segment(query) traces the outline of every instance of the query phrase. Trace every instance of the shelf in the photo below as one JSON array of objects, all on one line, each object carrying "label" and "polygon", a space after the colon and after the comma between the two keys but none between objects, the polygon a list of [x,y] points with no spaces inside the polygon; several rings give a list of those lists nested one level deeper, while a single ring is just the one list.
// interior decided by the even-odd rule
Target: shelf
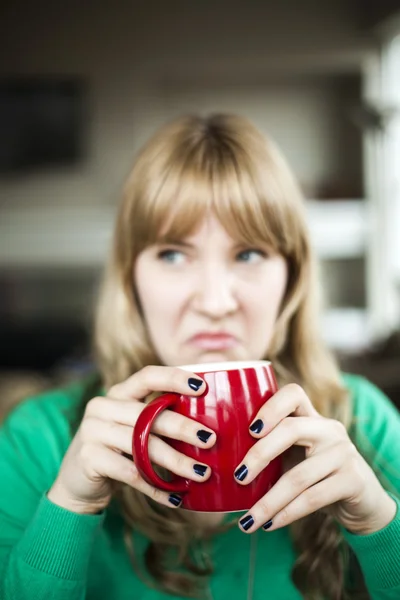
[{"label": "shelf", "polygon": [[[99,268],[104,264],[111,237],[115,215],[113,208],[87,208],[43,209],[16,211],[3,211],[0,223],[0,267],[58,267],[92,267]],[[366,215],[365,206],[362,201],[308,201],[307,206],[311,234],[317,251],[320,257],[345,257],[357,255],[363,251],[366,239]],[[347,352],[354,352],[367,347],[370,341],[368,330],[368,316],[366,311],[353,308],[328,309],[323,316],[322,325],[324,337],[331,348]]]},{"label": "shelf", "polygon": [[104,264],[111,237],[115,215],[111,208],[89,208],[70,207],[57,209],[47,208],[28,210],[2,210],[0,224],[0,267],[98,267]]},{"label": "shelf", "polygon": [[322,315],[322,330],[324,338],[331,349],[348,353],[355,353],[366,349],[371,344],[372,336],[370,331],[368,314],[368,310],[350,307],[342,308],[330,308]]},{"label": "shelf", "polygon": [[[68,207],[66,208],[47,208],[27,210],[2,210],[0,225],[0,266],[76,266],[99,266],[103,264],[111,237],[115,214],[111,207],[91,208]],[[308,200],[307,205],[307,215],[313,243],[320,258],[337,258],[354,257],[362,255],[365,249],[367,236],[367,214],[365,201],[359,200],[344,200],[326,201]]]},{"label": "shelf", "polygon": [[307,200],[307,216],[313,245],[319,257],[323,259],[350,258],[358,257],[363,255],[367,244],[368,228],[368,215],[366,202],[362,200],[347,200]]}]

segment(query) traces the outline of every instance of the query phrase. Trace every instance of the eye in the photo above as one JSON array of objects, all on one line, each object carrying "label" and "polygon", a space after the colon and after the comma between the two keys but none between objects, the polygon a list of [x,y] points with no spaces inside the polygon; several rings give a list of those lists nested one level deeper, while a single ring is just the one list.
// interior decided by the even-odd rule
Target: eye
[{"label": "eye", "polygon": [[236,255],[236,259],[238,262],[253,263],[257,263],[266,258],[267,258],[267,254],[263,251],[258,249],[247,249],[240,252]]},{"label": "eye", "polygon": [[157,255],[158,259],[162,261],[163,262],[171,264],[180,264],[184,261],[185,257],[185,255],[180,251],[172,249],[161,250]]}]

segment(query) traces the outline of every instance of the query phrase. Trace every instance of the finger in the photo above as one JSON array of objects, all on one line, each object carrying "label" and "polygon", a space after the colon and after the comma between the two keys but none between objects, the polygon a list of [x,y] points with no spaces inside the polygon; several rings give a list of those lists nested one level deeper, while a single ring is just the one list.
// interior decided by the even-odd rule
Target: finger
[{"label": "finger", "polygon": [[344,441],[350,442],[346,430],[342,424],[332,419],[305,417],[287,417],[266,436],[258,440],[250,449],[244,458],[240,466],[236,468],[234,475],[239,483],[248,484],[275,458],[294,445],[308,448],[306,453],[309,457],[316,451]]},{"label": "finger", "polygon": [[193,373],[176,367],[154,366],[146,366],[123,382],[115,385],[111,387],[107,394],[110,397],[121,400],[136,399],[143,399],[153,392],[172,392],[194,396],[204,393],[206,386],[204,381],[197,375]]},{"label": "finger", "polygon": [[299,385],[293,383],[285,386],[273,395],[261,408],[254,419],[249,428],[250,433],[256,437],[263,437],[269,433],[272,429],[286,417],[290,415],[297,416],[321,417],[312,404],[306,393]]},{"label": "finger", "polygon": [[[173,448],[156,436],[151,435],[149,441],[149,454],[151,461],[169,470],[177,475],[197,481],[205,481],[211,476],[211,469],[206,465],[197,462]],[[82,439],[84,443],[92,443],[106,446],[112,449],[129,456],[132,456],[132,436],[133,428],[128,426],[112,422],[103,421],[98,419],[87,419],[82,423],[81,432]]]},{"label": "finger", "polygon": [[344,474],[338,473],[320,482],[314,486],[309,488],[263,525],[269,524],[262,529],[271,531],[290,524],[308,515],[342,500],[346,493],[348,486],[348,477]]},{"label": "finger", "polygon": [[153,500],[171,508],[181,506],[182,502],[182,497],[178,494],[165,492],[150,485],[141,477],[134,463],[128,459],[106,447],[94,444],[91,446],[87,445],[87,451],[92,455],[92,467],[97,474],[104,477],[127,484],[148,496]]},{"label": "finger", "polygon": [[[209,428],[189,418],[169,410],[165,410],[159,415],[155,421],[152,431],[157,434],[170,438],[185,442],[200,448],[210,448],[215,444],[216,436],[214,432]],[[145,406],[144,404],[136,400],[127,401],[121,401],[106,397],[96,397],[89,402],[86,408],[85,415],[85,419],[93,417],[105,421],[114,422],[133,427]]]},{"label": "finger", "polygon": [[211,468],[207,465],[195,461],[189,457],[173,448],[156,436],[151,436],[149,444],[149,452],[151,460],[160,466],[179,476],[200,482],[205,481],[211,476]]},{"label": "finger", "polygon": [[[284,474],[266,495],[261,498],[240,521],[244,523],[248,528],[244,531],[253,531],[273,518],[275,524],[277,515],[293,502],[297,498],[303,494],[309,489],[313,489],[315,485],[324,480],[339,472],[345,463],[348,453],[347,445],[343,443],[329,450],[305,460],[301,463]],[[249,518],[251,515],[252,521]]]}]

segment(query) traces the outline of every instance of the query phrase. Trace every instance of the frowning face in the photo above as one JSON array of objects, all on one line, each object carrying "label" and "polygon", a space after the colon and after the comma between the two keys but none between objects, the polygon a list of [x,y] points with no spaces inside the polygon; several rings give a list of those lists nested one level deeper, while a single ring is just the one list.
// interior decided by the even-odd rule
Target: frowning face
[{"label": "frowning face", "polygon": [[249,247],[239,243],[228,234],[216,217],[210,214],[200,225],[194,234],[176,244],[149,246],[139,254],[134,267],[134,281],[148,331],[155,350],[162,363],[168,366],[230,360],[255,360],[264,358],[267,354],[287,282],[287,263],[281,255],[269,253],[268,247]]}]

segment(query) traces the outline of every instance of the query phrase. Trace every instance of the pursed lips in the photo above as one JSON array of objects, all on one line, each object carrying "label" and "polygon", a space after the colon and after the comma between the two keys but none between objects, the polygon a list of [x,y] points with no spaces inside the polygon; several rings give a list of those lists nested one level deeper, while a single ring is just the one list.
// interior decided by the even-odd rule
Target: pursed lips
[{"label": "pursed lips", "polygon": [[238,342],[237,338],[233,335],[229,333],[225,332],[200,332],[189,338],[188,343],[196,346],[202,349],[217,350],[221,350],[231,348],[237,344]]}]

